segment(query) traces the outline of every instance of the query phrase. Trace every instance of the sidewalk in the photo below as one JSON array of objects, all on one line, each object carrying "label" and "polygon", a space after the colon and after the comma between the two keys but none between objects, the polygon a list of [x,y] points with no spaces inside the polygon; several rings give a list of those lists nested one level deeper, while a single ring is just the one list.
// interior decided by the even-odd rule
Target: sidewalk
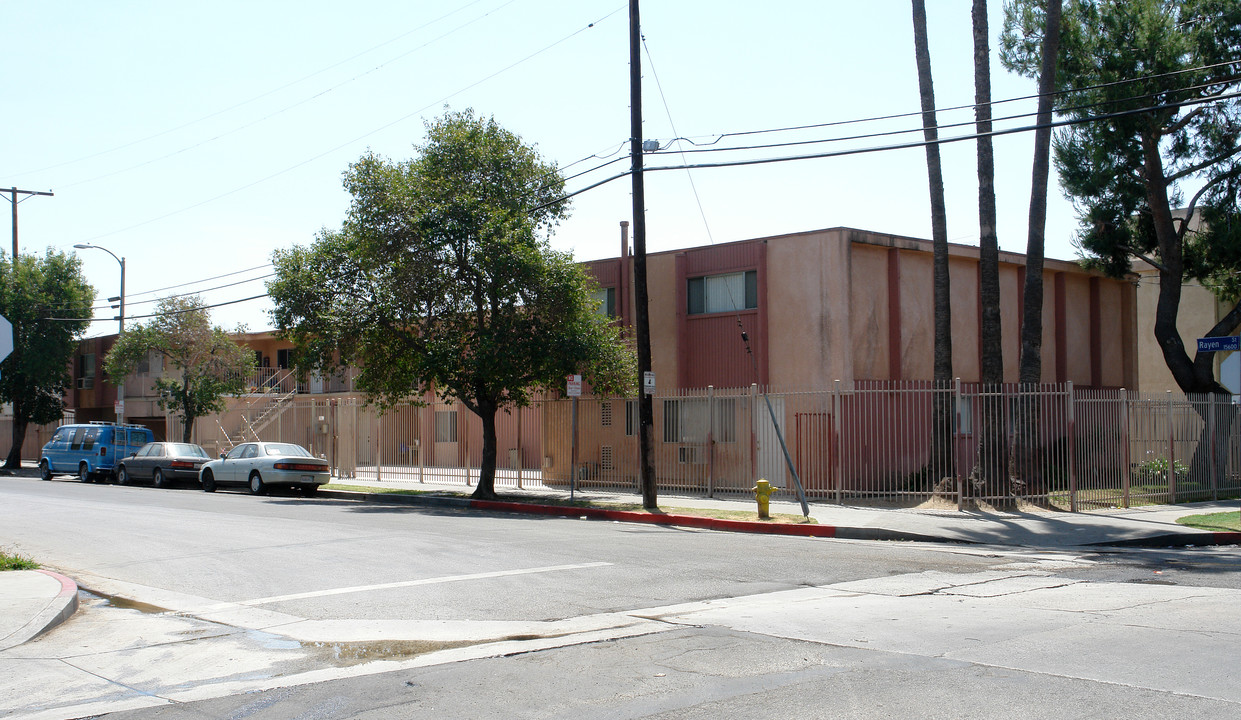
[{"label": "sidewalk", "polygon": [[[354,498],[360,495],[373,502],[469,507],[476,509],[594,517],[631,522],[655,522],[729,530],[854,539],[955,542],[1048,548],[1070,548],[1097,545],[1175,546],[1241,543],[1241,533],[1214,533],[1177,524],[1175,519],[1189,515],[1238,510],[1239,501],[1213,502],[1097,511],[1089,513],[1047,512],[991,512],[850,506],[818,502],[809,504],[810,515],[818,525],[777,525],[755,522],[717,520],[707,524],[677,513],[678,508],[728,510],[754,512],[757,508],[751,497],[732,495],[714,498],[663,493],[657,498],[663,515],[607,509],[595,512],[540,503],[544,499],[569,500],[568,490],[496,488],[499,495],[509,503],[483,503],[466,498],[473,488],[458,484],[419,483],[415,480],[385,480],[349,479],[336,482],[356,486],[419,491],[424,495],[410,496],[321,491],[321,497]],[[633,505],[642,502],[636,494],[591,490],[576,492],[574,498],[600,505]],[[771,513],[802,515],[801,506],[787,489],[771,502]]]},{"label": "sidewalk", "polygon": [[[661,514],[651,514],[621,508],[641,502],[636,495],[594,491],[577,492],[576,499],[590,501],[598,507],[582,508],[548,504],[548,499],[567,500],[568,491],[501,488],[501,502],[473,501],[465,495],[473,490],[466,486],[397,481],[346,480],[347,485],[422,491],[418,496],[326,490],[317,494],[320,498],[431,507],[441,507],[603,519],[611,521],[657,523],[717,530],[846,539],[970,543],[1055,549],[1087,548],[1106,544],[1157,547],[1241,544],[1241,533],[1213,533],[1176,524],[1176,519],[1188,515],[1237,510],[1238,501],[1202,503],[1083,513],[1047,512],[985,513],[927,509],[871,508],[818,503],[810,504],[810,515],[818,524],[783,524],[706,518],[677,512],[687,509],[755,510],[755,504],[746,497],[712,498],[663,494],[659,499]],[[71,579],[46,570],[0,572],[0,652],[30,640],[70,617],[77,609],[77,586]],[[771,513],[801,515],[800,504],[787,498],[771,502]]]}]

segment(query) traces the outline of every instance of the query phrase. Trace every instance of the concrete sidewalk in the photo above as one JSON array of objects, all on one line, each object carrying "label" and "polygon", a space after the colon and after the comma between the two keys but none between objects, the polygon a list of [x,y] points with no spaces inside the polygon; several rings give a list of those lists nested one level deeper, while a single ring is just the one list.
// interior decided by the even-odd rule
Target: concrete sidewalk
[{"label": "concrete sidewalk", "polygon": [[22,644],[49,630],[72,616],[78,606],[77,585],[71,578],[46,570],[0,571],[0,651]]},{"label": "concrete sidewalk", "polygon": [[[1238,510],[1238,500],[1073,513],[1053,511],[987,512],[918,508],[879,508],[815,502],[809,504],[810,515],[818,525],[787,525],[719,520],[707,524],[689,518],[677,509],[711,509],[756,512],[753,498],[737,495],[712,498],[664,493],[658,497],[661,515],[606,509],[610,506],[633,506],[642,500],[635,494],[590,490],[573,493],[576,500],[589,501],[603,509],[598,512],[547,504],[547,500],[568,501],[570,494],[567,490],[496,488],[506,503],[473,502],[466,497],[474,488],[461,485],[428,483],[398,479],[382,481],[351,479],[334,481],[340,484],[388,490],[411,490],[422,494],[409,496],[380,493],[323,491],[319,495],[342,499],[364,497],[367,501],[422,505],[466,507],[483,510],[594,517],[631,522],[656,522],[728,530],[854,539],[957,542],[1045,548],[1069,548],[1096,545],[1179,546],[1241,543],[1241,533],[1214,533],[1177,524],[1176,519],[1190,515]],[[771,502],[771,513],[802,515],[801,506],[787,489]]]}]

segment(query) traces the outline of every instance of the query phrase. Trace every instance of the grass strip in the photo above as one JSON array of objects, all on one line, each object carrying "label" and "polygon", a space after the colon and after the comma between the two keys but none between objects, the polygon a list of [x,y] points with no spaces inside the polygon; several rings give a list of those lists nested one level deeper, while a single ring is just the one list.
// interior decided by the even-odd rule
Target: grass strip
[{"label": "grass strip", "polygon": [[[719,508],[661,507],[653,511],[646,510],[638,503],[601,502],[589,500],[571,500],[551,496],[509,495],[499,493],[498,500],[506,502],[579,508],[591,508],[666,515],[681,515],[739,521],[760,521],[755,511],[734,510]],[[470,494],[465,492],[412,490],[331,483],[322,487],[324,489],[366,493],[468,498]],[[770,519],[761,521],[776,524],[818,524],[817,520],[799,515],[774,513]]]},{"label": "grass strip", "polygon": [[1177,519],[1177,523],[1195,528],[1218,532],[1241,532],[1241,511],[1231,511],[1187,516]]}]

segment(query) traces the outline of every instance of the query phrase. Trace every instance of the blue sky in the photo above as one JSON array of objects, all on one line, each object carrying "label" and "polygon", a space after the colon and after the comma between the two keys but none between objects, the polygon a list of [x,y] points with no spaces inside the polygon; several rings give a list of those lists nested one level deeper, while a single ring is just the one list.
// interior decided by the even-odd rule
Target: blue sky
[{"label": "blue sky", "polygon": [[[317,229],[339,226],[348,205],[340,173],[368,149],[395,159],[409,158],[423,137],[423,122],[450,107],[492,116],[561,166],[626,150],[629,133],[628,15],[625,0],[359,0],[352,2],[13,2],[2,3],[0,56],[8,70],[4,85],[5,132],[0,139],[0,186],[56,192],[19,203],[22,252],[96,244],[126,258],[129,318],[150,313],[161,295],[198,290],[212,305],[259,295],[273,249],[311,242]],[[668,145],[677,136],[708,143],[721,134],[827,123],[918,111],[909,1],[732,3],[650,0],[642,6],[645,137]],[[646,177],[648,250],[655,251],[838,226],[930,238],[925,153],[918,148],[744,167],[654,172]],[[935,0],[928,9],[937,104],[945,108],[973,102],[969,0]],[[630,184],[626,178],[580,195],[552,242],[583,260],[619,254],[619,221],[631,218]],[[996,139],[1000,247],[1023,253],[1026,241],[1032,134]],[[978,244],[974,143],[962,142],[943,146],[950,240]],[[806,140],[918,128],[916,116],[882,122],[727,138],[712,147]],[[794,148],[647,156],[648,167],[916,141],[914,134]],[[1049,199],[1047,257],[1073,259],[1074,210],[1054,186]],[[217,307],[212,319],[227,327],[270,328],[265,299]],[[119,265],[100,250],[83,250],[84,269],[103,299],[119,289]],[[993,95],[996,100],[1034,94],[1033,82],[1007,74],[993,58]],[[572,190],[625,169],[622,161],[568,183]],[[1034,112],[1033,100],[997,106],[996,116]],[[940,113],[940,124],[972,122],[972,110]],[[1001,3],[991,1],[992,50],[1001,25]],[[93,324],[91,336],[116,331],[112,321]],[[571,172],[605,162],[596,159],[572,167]],[[1030,124],[1026,117],[996,127]]]}]

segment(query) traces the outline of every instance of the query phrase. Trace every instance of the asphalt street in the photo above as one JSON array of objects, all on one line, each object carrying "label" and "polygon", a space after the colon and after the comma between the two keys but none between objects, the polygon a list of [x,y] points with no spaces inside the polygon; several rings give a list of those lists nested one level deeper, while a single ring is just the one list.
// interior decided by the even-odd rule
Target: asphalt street
[{"label": "asphalt street", "polygon": [[375,505],[345,501],[15,480],[0,487],[0,542],[76,579],[85,592],[77,615],[35,641],[0,653],[0,716],[27,718],[337,718],[614,717],[618,718],[982,716],[1011,717],[1134,717],[1235,716],[1241,704],[1232,668],[1241,636],[1241,557],[1236,548],[1076,551],[792,538],[583,520]]}]

